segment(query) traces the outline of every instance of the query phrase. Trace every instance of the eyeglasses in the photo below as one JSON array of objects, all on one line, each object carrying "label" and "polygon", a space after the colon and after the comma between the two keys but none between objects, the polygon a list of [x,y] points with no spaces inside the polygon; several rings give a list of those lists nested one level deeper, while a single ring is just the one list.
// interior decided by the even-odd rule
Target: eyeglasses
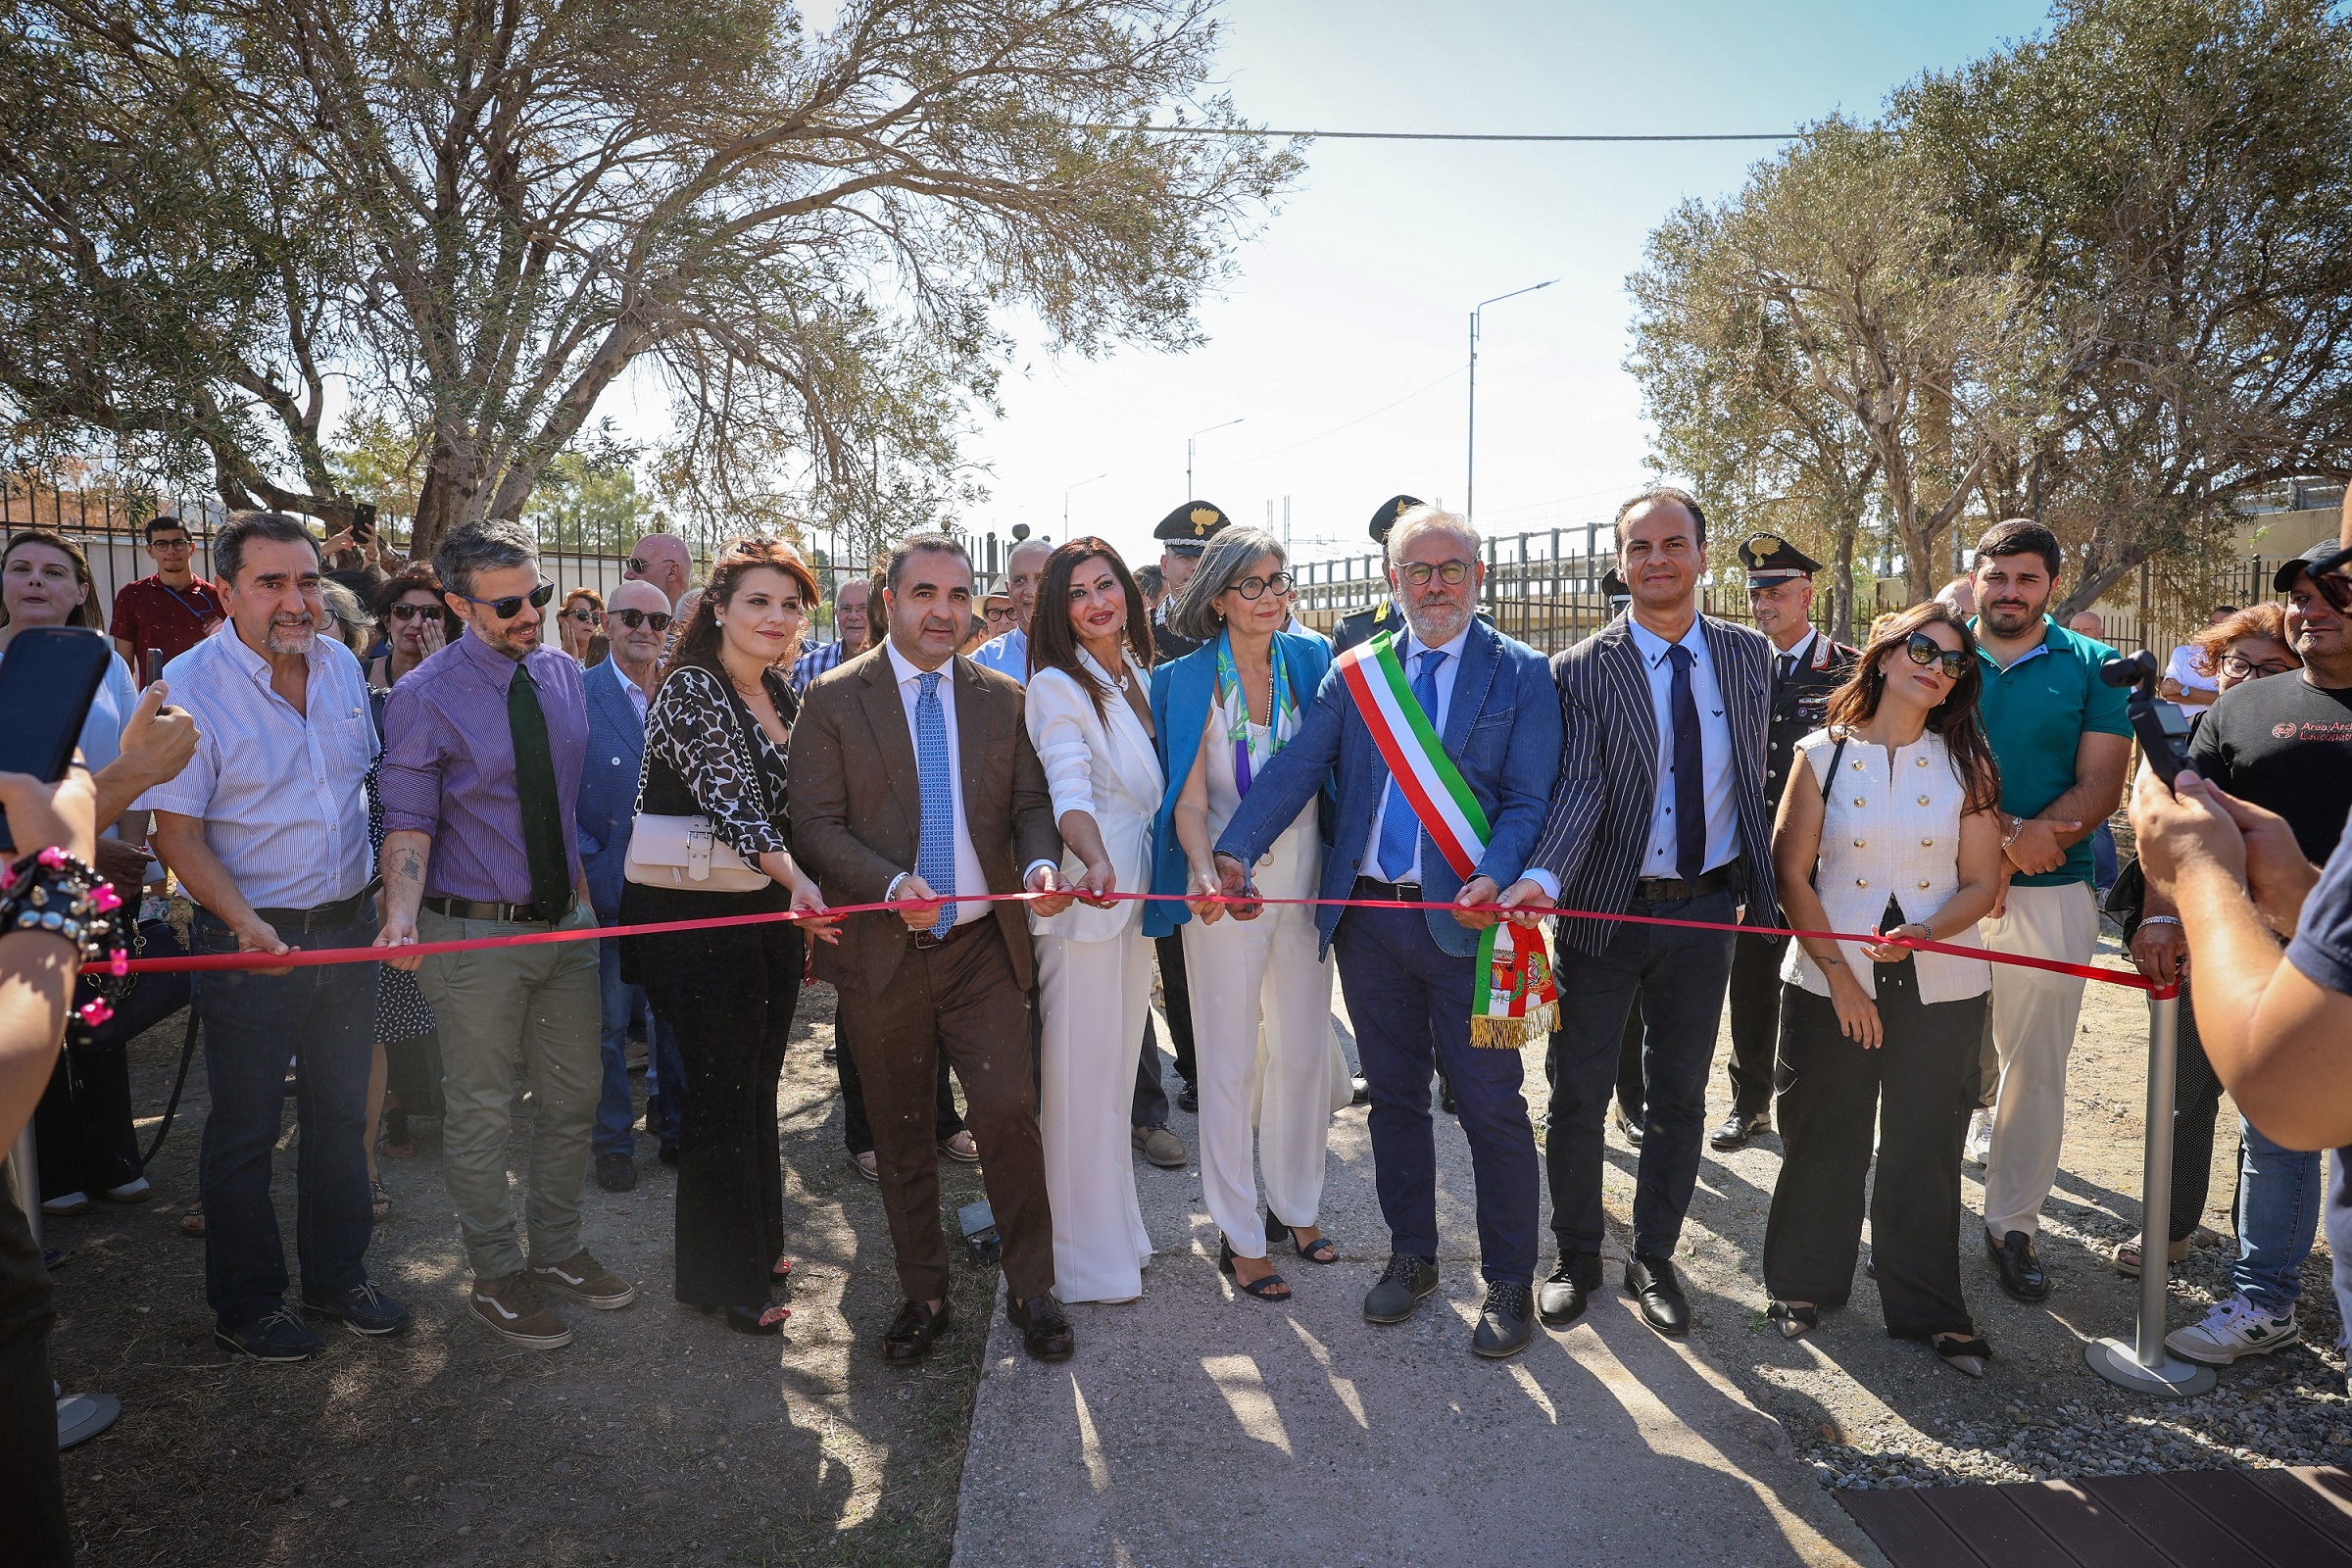
[{"label": "eyeglasses", "polygon": [[148,545],[151,549],[165,551],[184,551],[192,548],[192,541],[184,538],[175,539],[159,538],[149,540]]},{"label": "eyeglasses", "polygon": [[2223,656],[2219,664],[2220,671],[2239,681],[2288,673],[2299,666],[2278,662],[2254,662],[2232,650]]},{"label": "eyeglasses", "polygon": [[1011,621],[1016,618],[1016,612],[1012,608],[988,608],[984,612],[986,620],[992,624]]},{"label": "eyeglasses", "polygon": [[441,614],[440,606],[410,602],[400,602],[388,607],[388,614],[392,619],[404,622],[416,618]]},{"label": "eyeglasses", "polygon": [[526,600],[533,609],[543,609],[552,599],[556,590],[555,584],[542,577],[537,588],[525,596],[511,596],[492,601],[479,599],[469,595],[460,594],[466,602],[486,608],[499,619],[508,619],[517,615]]},{"label": "eyeglasses", "polygon": [[2347,549],[2312,564],[2309,570],[2314,585],[2330,607],[2339,613],[2352,612],[2352,549]]},{"label": "eyeglasses", "polygon": [[1293,584],[1293,578],[1288,572],[1277,572],[1268,577],[1250,576],[1228,584],[1228,588],[1250,602],[1260,598],[1270,589],[1278,595],[1287,595]]},{"label": "eyeglasses", "polygon": [[1955,682],[1961,680],[1968,669],[1970,655],[1964,650],[1945,649],[1925,631],[1915,631],[1906,638],[1905,650],[1912,662],[1924,667],[1939,663],[1946,678]]},{"label": "eyeglasses", "polygon": [[611,612],[611,615],[620,620],[627,629],[635,630],[649,623],[657,633],[664,632],[674,619],[669,612],[652,612],[631,608]]},{"label": "eyeglasses", "polygon": [[562,616],[582,624],[591,625],[597,624],[600,618],[599,612],[584,607],[576,610],[567,610],[561,612]]},{"label": "eyeglasses", "polygon": [[1471,569],[1471,564],[1457,559],[1435,564],[1417,563],[1397,565],[1396,571],[1399,577],[1416,587],[1425,587],[1434,575],[1446,585],[1457,585],[1466,579]]}]

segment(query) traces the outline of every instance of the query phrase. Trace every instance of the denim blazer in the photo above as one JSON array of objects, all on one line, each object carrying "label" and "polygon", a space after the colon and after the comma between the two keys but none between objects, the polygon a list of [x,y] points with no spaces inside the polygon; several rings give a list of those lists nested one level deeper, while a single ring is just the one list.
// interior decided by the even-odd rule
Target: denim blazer
[{"label": "denim blazer", "polygon": [[[1188,865],[1174,827],[1174,808],[1191,774],[1215,695],[1217,643],[1212,641],[1196,651],[1153,668],[1152,708],[1157,748],[1166,779],[1165,794],[1153,825],[1152,892],[1158,895],[1181,895],[1187,891]],[[1274,651],[1284,662],[1290,689],[1302,710],[1308,710],[1334,659],[1329,643],[1318,637],[1279,631],[1274,634]],[[1161,898],[1146,905],[1144,932],[1153,938],[1171,934],[1192,916],[1185,905]],[[1330,846],[1331,815],[1337,797],[1329,779],[1323,783],[1318,822],[1325,846]],[[1287,828],[1298,808],[1281,824]]]},{"label": "denim blazer", "polygon": [[576,811],[579,849],[594,906],[601,920],[615,917],[624,881],[624,867],[644,767],[645,725],[620,683],[624,678],[610,659],[588,669],[582,677],[588,720],[588,737]]}]

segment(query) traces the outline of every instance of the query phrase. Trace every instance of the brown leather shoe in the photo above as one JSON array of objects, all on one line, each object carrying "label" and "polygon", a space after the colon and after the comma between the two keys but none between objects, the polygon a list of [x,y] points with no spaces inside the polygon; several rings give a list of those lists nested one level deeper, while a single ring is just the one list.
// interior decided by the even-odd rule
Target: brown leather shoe
[{"label": "brown leather shoe", "polygon": [[1074,1331],[1060,1302],[1051,1293],[1028,1298],[1008,1300],[1007,1314],[1010,1321],[1023,1332],[1025,1349],[1036,1359],[1049,1362],[1066,1359],[1073,1353],[1075,1346]]},{"label": "brown leather shoe", "polygon": [[935,1314],[922,1302],[908,1300],[904,1303],[882,1338],[882,1348],[886,1361],[903,1364],[917,1361],[928,1353],[935,1340],[952,1324],[951,1304],[943,1298],[940,1308]]}]

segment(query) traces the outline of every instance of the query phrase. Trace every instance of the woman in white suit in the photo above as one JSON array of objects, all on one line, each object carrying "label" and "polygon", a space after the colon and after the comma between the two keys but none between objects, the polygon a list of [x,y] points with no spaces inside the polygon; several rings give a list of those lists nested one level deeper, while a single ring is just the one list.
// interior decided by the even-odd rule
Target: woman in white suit
[{"label": "woman in white suit", "polygon": [[1130,1107],[1149,1004],[1154,947],[1142,933],[1143,903],[1102,900],[1102,895],[1147,891],[1153,823],[1164,790],[1150,710],[1151,624],[1139,588],[1113,548],[1088,536],[1059,545],[1046,562],[1029,634],[1026,724],[1047,777],[1065,853],[1063,874],[1081,900],[1058,916],[1032,916],[1040,984],[1041,1119],[1058,1296],[1065,1301],[1124,1301],[1138,1298],[1152,1250],[1142,1221],[1131,1162]]}]

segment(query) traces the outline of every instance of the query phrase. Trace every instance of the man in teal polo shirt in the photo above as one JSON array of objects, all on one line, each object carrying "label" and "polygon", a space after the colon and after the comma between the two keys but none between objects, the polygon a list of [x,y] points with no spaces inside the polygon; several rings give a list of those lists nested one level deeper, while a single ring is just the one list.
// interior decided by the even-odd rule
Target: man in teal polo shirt
[{"label": "man in teal polo shirt", "polygon": [[[1979,926],[1986,949],[2087,964],[2099,930],[2090,836],[2119,805],[2132,749],[2125,691],[2103,684],[2098,668],[2114,650],[2058,624],[2047,613],[2062,561],[2057,539],[2039,523],[2016,518],[1996,524],[1979,540],[1973,576],[1979,615],[1974,622],[1984,673],[1983,719],[2001,773],[2007,887],[2001,911]],[[1986,1243],[2005,1292],[2022,1300],[2040,1300],[2050,1288],[2032,1242],[2057,1168],[2064,1127],[2066,1067],[2083,995],[2083,980],[2019,966],[1995,965],[1984,1101],[1990,1104],[1988,1150],[1972,1127],[1971,1147],[1984,1165]]]}]

